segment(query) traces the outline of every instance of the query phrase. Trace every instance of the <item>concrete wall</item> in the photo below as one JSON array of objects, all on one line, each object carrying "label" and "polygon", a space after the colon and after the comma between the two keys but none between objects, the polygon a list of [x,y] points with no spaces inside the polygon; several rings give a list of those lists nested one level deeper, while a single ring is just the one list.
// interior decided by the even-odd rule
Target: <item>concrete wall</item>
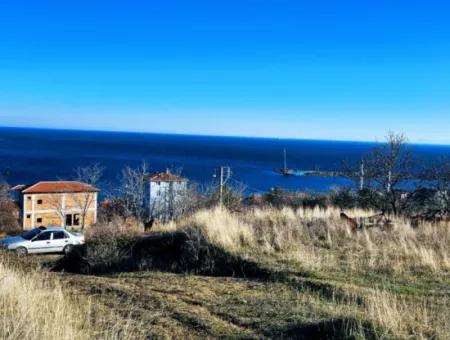
[{"label": "concrete wall", "polygon": [[150,212],[150,216],[163,220],[166,220],[179,214],[179,203],[184,197],[187,187],[187,181],[150,181],[149,185],[150,187],[149,206]]},{"label": "concrete wall", "polygon": [[27,194],[23,195],[23,202],[22,221],[23,229],[26,230],[41,226],[65,226],[65,215],[69,214],[73,215],[78,214],[80,219],[79,226],[73,226],[73,230],[81,227],[82,223],[83,211],[82,207],[87,204],[85,220],[85,227],[97,222],[97,193],[64,193],[62,194]]}]

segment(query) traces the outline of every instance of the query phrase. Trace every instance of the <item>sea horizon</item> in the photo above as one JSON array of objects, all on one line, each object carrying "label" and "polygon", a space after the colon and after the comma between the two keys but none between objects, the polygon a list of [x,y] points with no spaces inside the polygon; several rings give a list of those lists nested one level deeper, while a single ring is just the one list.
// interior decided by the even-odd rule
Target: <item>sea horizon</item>
[{"label": "sea horizon", "polygon": [[[121,170],[127,166],[136,167],[144,162],[149,165],[149,171],[153,172],[164,171],[168,168],[179,171],[190,180],[203,186],[214,185],[214,175],[221,166],[231,166],[233,174],[230,184],[246,186],[248,194],[266,192],[276,187],[292,191],[326,192],[333,188],[353,186],[353,182],[346,178],[339,177],[294,176],[284,177],[277,170],[283,167],[283,149],[287,150],[288,167],[300,171],[318,170],[329,171],[338,171],[343,169],[345,163],[355,166],[378,143],[374,142],[311,140],[271,138],[154,133],[145,133],[89,130],[6,127],[0,127],[0,172],[6,174],[5,179],[11,184],[28,184],[43,180],[71,179],[74,168],[97,163],[106,168],[102,185],[111,193],[117,186]],[[429,162],[442,156],[450,157],[450,146],[422,144],[410,144],[411,148],[424,163]]]},{"label": "sea horizon", "polygon": [[[375,144],[375,145],[384,143],[384,139],[363,140],[341,139],[317,138],[286,137],[268,136],[231,135],[227,134],[212,134],[190,133],[167,132],[155,131],[122,130],[116,129],[98,129],[94,128],[92,129],[70,128],[46,127],[10,126],[4,125],[0,125],[0,129],[34,130],[55,131],[86,132],[111,133],[115,133],[160,135],[188,136],[197,137],[210,137],[233,138],[255,139],[272,140],[301,141],[326,142],[358,143]],[[414,141],[407,140],[407,145],[422,145],[437,146],[450,147],[450,142]]]}]

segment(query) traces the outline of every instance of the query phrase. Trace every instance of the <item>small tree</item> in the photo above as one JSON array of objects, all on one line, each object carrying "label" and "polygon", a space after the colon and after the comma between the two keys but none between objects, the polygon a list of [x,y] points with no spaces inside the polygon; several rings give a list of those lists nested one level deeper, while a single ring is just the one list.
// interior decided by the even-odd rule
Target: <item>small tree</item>
[{"label": "small tree", "polygon": [[64,207],[62,196],[65,194],[54,194],[49,196],[49,203],[53,209],[53,211],[57,214],[61,221],[62,226],[66,229],[66,212],[65,205]]},{"label": "small tree", "polygon": [[174,192],[173,195],[170,215],[175,218],[183,215],[191,213],[202,206],[202,199],[200,194],[196,183],[187,183],[186,187],[182,187]]},{"label": "small tree", "polygon": [[[223,186],[222,195],[222,202],[223,206],[232,211],[240,210],[243,197],[246,188],[243,184],[237,183],[234,185],[229,185],[227,184]],[[207,206],[214,206],[220,204],[220,193],[218,187],[214,188],[210,188],[208,195],[208,199]]]},{"label": "small tree", "polygon": [[[74,170],[75,174],[75,180],[90,185],[93,189],[97,186],[102,176],[103,176],[104,168],[98,164],[94,164],[89,166],[83,167],[78,167]],[[88,191],[74,196],[75,198],[74,200],[76,205],[80,212],[81,222],[81,229],[83,230],[86,225],[86,218],[88,214],[89,210],[94,202],[97,195],[97,191]]]},{"label": "small tree", "polygon": [[17,211],[14,201],[10,198],[9,193],[9,185],[5,182],[0,182],[0,233],[13,234],[18,233],[20,230],[18,220],[18,216],[16,216],[14,212]]},{"label": "small tree", "polygon": [[331,191],[330,195],[331,203],[335,206],[339,207],[341,210],[355,208],[357,204],[357,196],[354,191],[350,188],[339,188]]},{"label": "small tree", "polygon": [[407,180],[412,178],[412,155],[407,145],[407,138],[402,134],[397,134],[390,132],[386,138],[386,142],[380,146],[373,149],[370,155],[364,160],[365,172],[365,183],[370,192],[378,192],[382,196],[370,196],[377,199],[373,201],[374,205],[381,205],[377,207],[383,211],[388,211],[396,214],[400,213],[403,207],[403,203],[401,199],[401,187]]},{"label": "small tree", "polygon": [[123,169],[121,175],[120,180],[119,197],[120,195],[124,211],[127,216],[132,216],[140,221],[144,221],[147,214],[147,210],[145,206],[146,198],[146,192],[145,188],[146,184],[146,177],[149,169],[144,161],[141,166],[134,168],[128,166]]},{"label": "small tree", "polygon": [[419,203],[425,211],[425,214],[429,217],[437,217],[450,216],[450,158],[442,158],[426,166],[425,166],[420,177],[424,180],[423,186],[420,191],[421,195],[415,195]]}]

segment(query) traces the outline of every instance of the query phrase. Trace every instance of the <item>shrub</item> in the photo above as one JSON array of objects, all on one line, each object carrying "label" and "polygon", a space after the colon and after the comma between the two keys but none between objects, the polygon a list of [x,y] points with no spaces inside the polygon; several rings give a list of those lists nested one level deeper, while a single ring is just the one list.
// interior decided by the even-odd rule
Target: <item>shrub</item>
[{"label": "shrub", "polygon": [[12,234],[17,234],[21,232],[18,221],[18,217],[13,213],[16,212],[17,208],[14,202],[8,198],[0,197],[0,234],[2,233],[11,235]]}]

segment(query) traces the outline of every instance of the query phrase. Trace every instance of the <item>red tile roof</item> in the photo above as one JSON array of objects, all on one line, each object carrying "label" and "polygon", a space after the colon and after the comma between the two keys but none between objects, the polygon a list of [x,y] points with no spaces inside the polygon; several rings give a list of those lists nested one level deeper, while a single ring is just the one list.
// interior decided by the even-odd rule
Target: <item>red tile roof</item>
[{"label": "red tile roof", "polygon": [[99,190],[94,187],[84,183],[73,181],[61,181],[45,182],[41,181],[29,187],[22,191],[22,194],[50,193],[70,193],[93,192],[98,192]]},{"label": "red tile roof", "polygon": [[154,182],[162,182],[181,181],[186,181],[186,179],[182,177],[175,175],[167,171],[165,172],[164,172],[152,174],[147,175],[147,179]]}]

